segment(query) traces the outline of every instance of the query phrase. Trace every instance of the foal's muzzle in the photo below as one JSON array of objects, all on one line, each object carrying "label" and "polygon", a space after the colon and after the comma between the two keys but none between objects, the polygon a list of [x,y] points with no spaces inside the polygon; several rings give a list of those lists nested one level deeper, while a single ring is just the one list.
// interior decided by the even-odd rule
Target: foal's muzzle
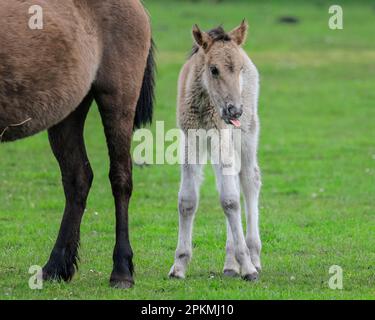
[{"label": "foal's muzzle", "polygon": [[232,104],[229,104],[223,109],[222,118],[227,124],[231,124],[235,126],[236,127],[240,127],[240,123],[239,119],[242,115],[243,113],[243,109],[242,104],[240,107],[236,107],[236,106]]}]

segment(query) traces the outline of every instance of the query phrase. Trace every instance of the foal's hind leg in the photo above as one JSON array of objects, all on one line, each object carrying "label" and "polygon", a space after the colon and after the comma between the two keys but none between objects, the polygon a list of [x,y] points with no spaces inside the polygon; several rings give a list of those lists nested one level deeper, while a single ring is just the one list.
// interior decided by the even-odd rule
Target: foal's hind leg
[{"label": "foal's hind leg", "polygon": [[59,124],[48,130],[51,147],[60,166],[66,201],[66,206],[58,237],[48,262],[43,269],[43,278],[70,281],[77,267],[79,241],[80,235],[80,224],[86,206],[86,202],[93,178],[92,170],[86,153],[83,135],[84,123],[90,106],[93,100],[90,93],[83,101],[79,107],[67,118]]}]

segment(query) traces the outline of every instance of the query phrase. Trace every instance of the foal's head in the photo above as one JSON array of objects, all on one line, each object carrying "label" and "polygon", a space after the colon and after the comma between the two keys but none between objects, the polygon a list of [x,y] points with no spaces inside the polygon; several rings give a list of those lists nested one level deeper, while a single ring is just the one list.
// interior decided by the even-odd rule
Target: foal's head
[{"label": "foal's head", "polygon": [[208,32],[202,32],[196,24],[193,28],[193,36],[196,42],[195,52],[200,51],[204,56],[204,69],[202,77],[204,86],[208,93],[212,102],[217,109],[222,119],[227,123],[239,127],[240,123],[239,119],[243,111],[241,99],[241,72],[243,68],[244,60],[240,50],[241,45],[245,42],[248,28],[247,22],[243,21],[239,26],[227,34],[221,26]]}]

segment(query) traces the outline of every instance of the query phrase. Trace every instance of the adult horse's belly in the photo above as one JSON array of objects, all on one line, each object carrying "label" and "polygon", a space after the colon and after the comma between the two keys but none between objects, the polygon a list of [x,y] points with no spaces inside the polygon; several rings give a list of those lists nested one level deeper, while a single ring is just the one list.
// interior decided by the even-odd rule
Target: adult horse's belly
[{"label": "adult horse's belly", "polygon": [[16,140],[31,135],[55,125],[62,120],[76,108],[87,94],[95,78],[99,62],[100,49],[96,27],[85,7],[78,8],[73,5],[73,1],[46,0],[38,2],[43,10],[43,29],[30,29],[29,21],[33,14],[29,14],[29,9],[36,1],[2,0],[0,4],[0,142]]}]

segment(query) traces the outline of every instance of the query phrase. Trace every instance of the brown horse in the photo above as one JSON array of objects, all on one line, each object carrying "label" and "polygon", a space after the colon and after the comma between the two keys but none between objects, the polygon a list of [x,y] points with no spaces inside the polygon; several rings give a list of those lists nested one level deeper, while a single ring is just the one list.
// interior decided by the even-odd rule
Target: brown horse
[{"label": "brown horse", "polygon": [[[113,287],[128,288],[134,284],[133,277],[132,251],[128,231],[128,206],[132,191],[132,167],[130,148],[133,129],[151,121],[152,115],[154,76],[154,61],[149,18],[139,0],[1,0],[0,8],[0,142],[12,141],[33,135],[47,129],[52,150],[60,165],[66,201],[66,205],[59,234],[49,260],[43,269],[43,279],[71,280],[77,267],[80,225],[93,177],[93,173],[86,153],[83,132],[86,117],[94,98],[98,105],[105,131],[110,157],[110,176],[116,211],[116,243],[113,256],[114,266],[110,281]],[[39,5],[43,28],[30,28],[30,6]]]}]

